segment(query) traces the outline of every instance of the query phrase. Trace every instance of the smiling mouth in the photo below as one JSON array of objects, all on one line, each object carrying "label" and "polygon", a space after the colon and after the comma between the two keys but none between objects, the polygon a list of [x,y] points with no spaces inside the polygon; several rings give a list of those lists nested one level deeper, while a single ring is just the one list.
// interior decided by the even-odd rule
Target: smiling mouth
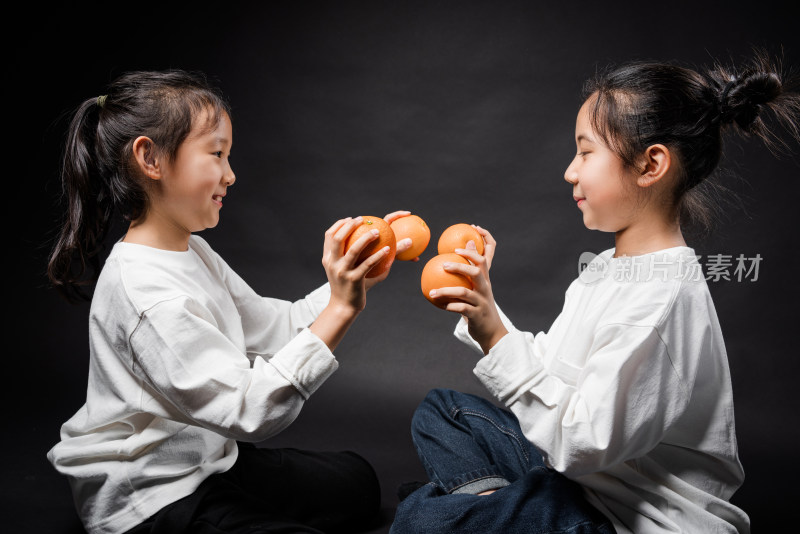
[{"label": "smiling mouth", "polygon": [[220,206],[222,206],[222,195],[214,195],[213,197],[212,195],[212,200]]}]

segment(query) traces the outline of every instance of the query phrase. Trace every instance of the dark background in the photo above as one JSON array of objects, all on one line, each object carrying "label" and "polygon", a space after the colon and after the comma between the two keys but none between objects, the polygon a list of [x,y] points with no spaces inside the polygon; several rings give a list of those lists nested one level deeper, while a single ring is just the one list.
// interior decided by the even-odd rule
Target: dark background
[{"label": "dark background", "polygon": [[[579,254],[613,247],[613,236],[586,230],[562,174],[574,154],[574,124],[582,81],[607,63],[636,59],[675,60],[689,66],[742,60],[753,44],[784,52],[787,65],[800,65],[800,39],[794,20],[777,4],[762,1],[742,7],[730,2],[610,3],[562,2],[547,8],[537,2],[292,2],[243,4],[61,4],[55,8],[20,7],[20,15],[6,18],[5,225],[12,247],[6,256],[7,288],[11,295],[5,323],[2,506],[13,532],[72,532],[78,526],[67,483],[47,462],[45,454],[58,439],[59,426],[83,404],[86,386],[88,305],[68,305],[49,287],[43,274],[51,237],[60,222],[58,164],[68,112],[85,98],[98,96],[109,80],[128,70],[176,67],[201,70],[217,79],[233,104],[235,186],[228,192],[219,227],[201,234],[261,294],[294,301],[326,281],[320,262],[324,230],[338,218],[408,209],[427,220],[435,242],[421,257],[432,258],[440,231],[458,221],[487,227],[500,243],[491,274],[497,300],[519,329],[546,331],[562,307],[564,290],[576,275]],[[735,395],[739,449],[747,480],[732,500],[751,515],[755,533],[789,523],[796,497],[798,428],[797,408],[797,200],[800,196],[799,157],[775,158],[756,141],[731,141],[723,167],[743,206],[728,211],[712,237],[688,239],[698,254],[762,255],[758,280],[709,282],[727,344]],[[292,427],[263,445],[357,450],[374,464],[382,480],[385,525],[374,532],[387,532],[400,482],[424,478],[409,438],[409,420],[418,401],[434,386],[486,394],[471,372],[478,356],[451,337],[456,317],[434,308],[422,297],[418,282],[423,263],[397,262],[388,280],[370,292],[367,307],[336,352],[342,366],[308,403]]]}]

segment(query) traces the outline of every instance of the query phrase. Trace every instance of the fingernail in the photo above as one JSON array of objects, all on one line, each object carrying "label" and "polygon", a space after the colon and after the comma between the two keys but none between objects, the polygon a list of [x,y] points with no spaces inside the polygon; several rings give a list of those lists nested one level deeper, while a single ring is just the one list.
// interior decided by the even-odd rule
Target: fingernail
[{"label": "fingernail", "polygon": [[437,293],[438,292],[434,289],[429,292],[429,296],[431,297],[435,297]]},{"label": "fingernail", "polygon": [[382,250],[384,252],[388,253],[390,251],[390,247],[389,246],[385,246]]},{"label": "fingernail", "polygon": [[410,245],[412,243],[412,239],[410,238],[406,238],[401,241],[401,242],[403,245],[408,244]]},{"label": "fingernail", "polygon": [[476,246],[473,240],[469,240],[467,244],[467,248],[470,249],[475,249],[476,247]]},{"label": "fingernail", "polygon": [[363,220],[362,217],[363,216],[358,216],[354,218],[355,221],[360,222]]},{"label": "fingernail", "polygon": [[452,268],[453,264],[452,262],[446,262],[442,264],[442,265],[444,269]]},{"label": "fingernail", "polygon": [[372,235],[377,237],[379,235],[379,231],[376,229],[371,230],[371,232]]}]

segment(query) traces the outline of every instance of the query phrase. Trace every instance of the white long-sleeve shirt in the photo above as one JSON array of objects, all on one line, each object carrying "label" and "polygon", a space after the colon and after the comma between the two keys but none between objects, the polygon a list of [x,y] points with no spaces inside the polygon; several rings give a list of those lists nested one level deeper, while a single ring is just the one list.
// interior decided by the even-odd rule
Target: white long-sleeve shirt
[{"label": "white long-sleeve shirt", "polygon": [[[749,517],[728,501],[745,477],[737,453],[731,383],[725,346],[715,308],[693,249],[677,247],[639,256],[614,258],[612,248],[597,256],[566,291],[564,307],[548,331],[534,334],[516,329],[501,311],[501,316],[509,331],[477,364],[473,372],[489,390],[517,416],[525,436],[541,451],[547,464],[583,485],[589,501],[611,519],[618,533],[749,533]],[[455,336],[479,350],[462,319],[456,327]]]},{"label": "white long-sleeve shirt", "polygon": [[237,458],[236,440],[261,441],[281,431],[295,419],[305,400],[336,370],[338,363],[324,342],[307,329],[329,301],[330,290],[327,284],[295,303],[258,296],[200,237],[192,235],[186,252],[169,251],[118,241],[112,249],[99,278],[92,300],[89,325],[90,361],[86,404],[61,427],[61,440],[47,454],[53,466],[69,478],[77,508],[86,529],[92,533],[120,533],[132,528],[171,502],[189,494],[209,475],[229,469]]}]

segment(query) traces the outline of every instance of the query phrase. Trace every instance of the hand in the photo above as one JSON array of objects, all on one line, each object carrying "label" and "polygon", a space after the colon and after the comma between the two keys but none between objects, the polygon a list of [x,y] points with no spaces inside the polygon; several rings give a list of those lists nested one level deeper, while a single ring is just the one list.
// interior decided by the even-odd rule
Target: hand
[{"label": "hand", "polygon": [[[387,279],[390,269],[376,277],[365,279],[365,286],[367,290],[373,287],[380,282]],[[407,250],[412,246],[412,242],[410,238],[406,238],[396,243],[396,251],[395,256]],[[404,216],[410,215],[410,211],[395,211],[385,216],[384,220],[390,224],[397,219]],[[412,261],[419,261],[419,258],[416,258]]]},{"label": "hand", "polygon": [[388,246],[366,258],[361,264],[355,266],[356,260],[365,247],[378,236],[377,230],[366,233],[353,243],[348,251],[344,252],[344,244],[347,237],[363,222],[361,217],[340,219],[326,231],[325,238],[322,263],[331,287],[331,297],[330,304],[352,313],[357,314],[366,307],[366,288],[365,275],[390,251]]},{"label": "hand", "polygon": [[[384,218],[390,225],[394,221],[402,217],[406,216],[411,215],[411,211],[400,210],[402,211],[397,211],[387,214]],[[402,240],[397,242],[397,246],[396,255],[403,252],[407,250],[412,247],[412,242],[411,238],[406,238]],[[419,262],[419,257],[418,257],[410,261]]]},{"label": "hand", "polygon": [[492,260],[496,249],[496,242],[492,235],[486,230],[480,227],[475,225],[470,225],[477,230],[479,234],[481,234],[484,240],[484,256],[486,263],[486,267],[488,271],[490,269]]},{"label": "hand", "polygon": [[484,238],[486,242],[485,251],[489,254],[482,255],[478,253],[473,241],[467,242],[467,249],[456,249],[456,253],[471,261],[471,266],[459,263],[446,263],[442,266],[448,272],[464,274],[471,279],[474,287],[472,290],[461,287],[451,287],[434,290],[431,295],[439,297],[454,297],[460,301],[448,303],[445,309],[462,315],[468,323],[468,330],[473,339],[480,345],[485,354],[508,332],[501,319],[495,303],[489,278],[489,267],[495,249],[496,243],[488,231],[476,227]]}]

